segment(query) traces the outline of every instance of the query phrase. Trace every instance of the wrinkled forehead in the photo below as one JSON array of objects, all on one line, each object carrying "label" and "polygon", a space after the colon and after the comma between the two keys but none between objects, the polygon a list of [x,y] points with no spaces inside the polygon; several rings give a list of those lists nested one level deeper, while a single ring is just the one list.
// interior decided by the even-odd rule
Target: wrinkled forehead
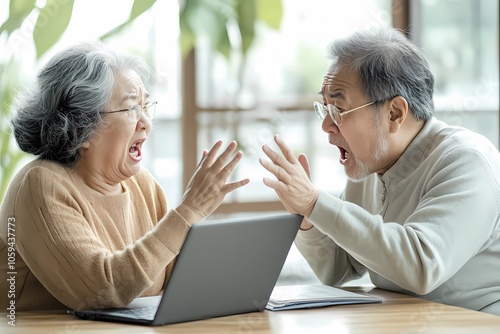
[{"label": "wrinkled forehead", "polygon": [[324,77],[323,78],[323,86],[325,85],[329,85],[333,84],[333,81],[336,75],[337,75],[344,70],[339,62],[334,60],[330,64]]},{"label": "wrinkled forehead", "polygon": [[355,89],[359,84],[358,75],[340,64],[336,62],[332,62],[328,69],[326,74],[323,76],[323,80],[321,85],[321,89],[320,94],[324,93],[326,90],[331,89],[337,87],[345,89]]},{"label": "wrinkled forehead", "polygon": [[137,100],[146,98],[150,95],[145,88],[143,83],[140,77],[134,70],[130,69],[125,69],[117,72],[114,85],[114,91],[121,99],[126,100]]},{"label": "wrinkled forehead", "polygon": [[332,73],[328,73],[324,75],[322,84],[322,88],[323,88],[328,85],[333,85],[334,83],[335,75],[331,74]]}]

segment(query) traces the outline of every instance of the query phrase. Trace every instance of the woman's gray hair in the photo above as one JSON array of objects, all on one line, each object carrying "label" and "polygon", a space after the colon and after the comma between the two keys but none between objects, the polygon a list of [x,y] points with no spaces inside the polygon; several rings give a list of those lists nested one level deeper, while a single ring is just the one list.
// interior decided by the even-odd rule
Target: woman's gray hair
[{"label": "woman's gray hair", "polygon": [[433,93],[434,89],[434,77],[422,52],[399,31],[395,29],[380,30],[357,32],[347,38],[332,42],[327,49],[327,57],[340,66],[359,74],[363,93],[368,101],[385,101],[397,96],[402,96],[407,100],[410,111],[416,120],[428,120],[434,115]]},{"label": "woman's gray hair", "polygon": [[15,115],[12,121],[15,138],[20,148],[24,151],[35,155],[40,158],[57,162],[73,168],[79,160],[79,152],[83,145],[92,138],[103,121],[101,112],[105,111],[112,94],[116,73],[123,69],[134,69],[145,83],[149,78],[150,70],[146,62],[137,57],[123,54],[106,49],[101,42],[83,42],[65,49],[54,56],[40,71],[34,88],[17,96],[13,108]]}]

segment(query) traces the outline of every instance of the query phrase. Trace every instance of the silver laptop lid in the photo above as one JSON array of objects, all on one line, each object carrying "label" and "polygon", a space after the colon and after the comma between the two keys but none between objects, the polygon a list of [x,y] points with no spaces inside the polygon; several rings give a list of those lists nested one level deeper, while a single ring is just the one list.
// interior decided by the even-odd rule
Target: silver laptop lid
[{"label": "silver laptop lid", "polygon": [[201,222],[192,226],[175,264],[154,320],[153,325],[187,321],[248,312],[259,311],[264,309],[277,280],[302,220],[302,216],[286,214],[278,215]]}]

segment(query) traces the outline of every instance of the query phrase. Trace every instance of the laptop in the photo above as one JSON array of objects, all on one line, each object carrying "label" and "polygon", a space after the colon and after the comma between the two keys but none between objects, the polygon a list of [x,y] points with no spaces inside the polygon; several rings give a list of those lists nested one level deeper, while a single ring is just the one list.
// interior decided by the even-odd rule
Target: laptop
[{"label": "laptop", "polygon": [[145,297],[137,298],[125,308],[92,310],[70,310],[67,312],[83,319],[131,323],[155,326],[210,318],[243,313],[262,311],[266,306],[275,285],[302,220],[302,215],[279,214],[265,216],[203,221],[192,226],[180,251],[169,279],[164,288],[163,296]]}]

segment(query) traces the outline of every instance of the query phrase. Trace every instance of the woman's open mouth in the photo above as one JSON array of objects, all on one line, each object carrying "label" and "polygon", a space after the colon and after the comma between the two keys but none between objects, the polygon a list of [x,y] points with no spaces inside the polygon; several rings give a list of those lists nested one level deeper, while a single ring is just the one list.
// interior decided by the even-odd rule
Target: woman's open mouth
[{"label": "woman's open mouth", "polygon": [[142,159],[142,144],[144,143],[145,139],[141,139],[137,141],[129,148],[129,155],[133,160],[137,161],[141,161]]}]

